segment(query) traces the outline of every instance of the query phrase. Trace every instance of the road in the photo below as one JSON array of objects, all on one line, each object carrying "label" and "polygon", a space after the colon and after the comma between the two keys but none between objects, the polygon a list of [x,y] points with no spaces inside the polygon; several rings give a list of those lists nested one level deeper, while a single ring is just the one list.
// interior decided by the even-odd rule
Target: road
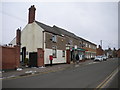
[{"label": "road", "polygon": [[[112,72],[118,67],[118,60],[116,59],[112,59],[102,62],[94,62],[87,65],[81,66],[76,67],[68,69],[62,71],[54,72],[46,74],[31,76],[19,78],[7,80],[3,80],[3,88],[95,88],[99,86],[111,73]],[[107,86],[111,86],[109,82],[109,85],[105,85]],[[117,86],[116,84],[115,88],[119,88]],[[115,79],[116,81],[116,78]]]}]

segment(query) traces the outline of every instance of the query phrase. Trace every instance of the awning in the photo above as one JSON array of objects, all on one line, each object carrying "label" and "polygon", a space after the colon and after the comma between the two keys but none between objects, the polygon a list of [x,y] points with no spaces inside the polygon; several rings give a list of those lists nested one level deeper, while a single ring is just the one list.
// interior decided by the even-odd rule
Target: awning
[{"label": "awning", "polygon": [[76,48],[72,48],[72,50],[84,51],[87,51],[84,49],[80,48],[74,49]]}]

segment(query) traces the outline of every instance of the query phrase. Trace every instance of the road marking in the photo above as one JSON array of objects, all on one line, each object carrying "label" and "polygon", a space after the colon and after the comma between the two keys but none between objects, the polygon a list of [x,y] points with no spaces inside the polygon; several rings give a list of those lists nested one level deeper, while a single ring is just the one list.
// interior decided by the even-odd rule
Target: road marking
[{"label": "road marking", "polygon": [[108,77],[95,88],[95,90],[98,89],[96,90],[100,90],[100,89],[105,87],[114,76],[118,73],[119,69],[120,66],[116,68]]},{"label": "road marking", "polygon": [[91,62],[86,65],[90,64],[101,63],[99,62]]}]

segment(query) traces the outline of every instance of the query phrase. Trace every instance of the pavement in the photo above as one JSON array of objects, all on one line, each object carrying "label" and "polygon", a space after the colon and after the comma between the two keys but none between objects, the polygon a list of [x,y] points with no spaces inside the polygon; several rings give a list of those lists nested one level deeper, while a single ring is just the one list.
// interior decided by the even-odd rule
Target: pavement
[{"label": "pavement", "polygon": [[22,69],[20,68],[17,70],[9,71],[5,72],[1,72],[2,74],[2,76],[0,76],[0,79],[4,80],[3,79],[15,78],[25,76],[37,74],[46,74],[47,73],[59,71],[67,69],[74,67],[76,67],[90,64],[97,63],[92,61],[94,60],[85,60],[84,62],[80,62],[79,64],[70,63],[72,64],[61,64],[49,66],[43,67],[36,68],[38,67],[26,68]]}]

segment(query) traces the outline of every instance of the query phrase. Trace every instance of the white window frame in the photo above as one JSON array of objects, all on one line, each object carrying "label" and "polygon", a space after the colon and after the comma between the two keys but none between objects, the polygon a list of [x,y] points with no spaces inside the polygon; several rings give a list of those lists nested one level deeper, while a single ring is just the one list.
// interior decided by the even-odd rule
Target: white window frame
[{"label": "white window frame", "polygon": [[65,50],[62,50],[62,57],[65,57]]},{"label": "white window frame", "polygon": [[53,42],[57,42],[57,35],[52,35],[52,40]]},{"label": "white window frame", "polygon": [[57,58],[57,46],[53,46],[52,48],[52,52],[53,58]]}]

